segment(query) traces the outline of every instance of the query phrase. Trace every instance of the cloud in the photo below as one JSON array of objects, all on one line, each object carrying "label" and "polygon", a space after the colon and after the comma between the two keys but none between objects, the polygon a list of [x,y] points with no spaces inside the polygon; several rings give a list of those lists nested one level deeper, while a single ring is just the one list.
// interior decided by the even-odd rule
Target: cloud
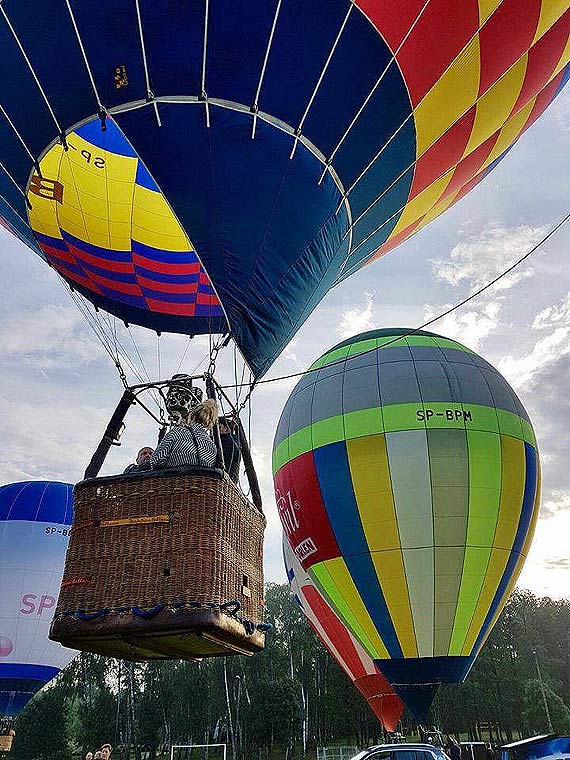
[{"label": "cloud", "polygon": [[[491,334],[499,326],[500,304],[496,299],[483,304],[479,311],[467,311],[457,310],[438,321],[428,328],[441,333],[447,337],[454,338],[474,350],[478,350],[483,340]],[[451,307],[451,303],[442,306],[426,305],[424,314],[426,322],[438,314]]]},{"label": "cloud", "polygon": [[570,490],[552,490],[549,494],[547,499],[543,499],[540,508],[540,515],[541,519],[547,519],[556,515],[562,511],[566,511],[570,509]]},{"label": "cloud", "polygon": [[530,551],[517,585],[521,588],[530,588],[536,595],[547,595],[553,598],[568,598],[568,572],[570,564],[567,539],[570,528],[570,510],[561,511],[550,519],[542,519],[538,521],[537,527]]},{"label": "cloud", "polygon": [[296,366],[300,366],[300,361],[296,350],[298,345],[299,340],[297,336],[294,339],[290,341],[282,352],[281,357],[285,360],[293,362]]},{"label": "cloud", "polygon": [[59,365],[71,366],[99,361],[101,357],[101,349],[95,338],[88,332],[88,328],[81,315],[74,306],[49,304],[38,309],[29,309],[10,318],[4,317],[0,331],[0,351],[4,360],[15,360],[42,369],[48,369]]},{"label": "cloud", "polygon": [[570,458],[570,440],[568,434],[570,426],[570,394],[566,391],[570,386],[570,352],[567,353],[538,368],[523,387],[522,399],[529,413],[537,434],[539,447],[543,464],[545,516],[565,510],[570,513],[570,492],[568,488],[568,462]]},{"label": "cloud", "polygon": [[544,567],[548,570],[570,570],[570,558],[566,557],[560,557],[549,559],[544,562]]},{"label": "cloud", "polygon": [[552,329],[563,326],[562,327],[570,325],[570,291],[558,304],[548,306],[537,314],[533,320],[532,329],[537,330]]},{"label": "cloud", "polygon": [[5,440],[11,444],[4,447],[0,468],[0,480],[7,482],[23,479],[50,479],[74,482],[79,479],[92,453],[90,429],[94,424],[102,432],[107,421],[105,412],[86,404],[67,408],[64,415],[58,406],[51,407],[38,396],[25,403],[8,404],[6,399],[2,399],[2,429]]},{"label": "cloud", "polygon": [[558,362],[570,353],[570,292],[556,304],[548,306],[536,314],[532,323],[532,330],[536,332],[551,331],[536,341],[531,351],[525,351],[524,355],[519,357],[507,356],[500,362],[499,368],[516,388],[520,388],[532,382],[537,375],[554,363]]},{"label": "cloud", "polygon": [[[477,234],[470,235],[467,239],[454,246],[448,256],[442,259],[431,259],[434,274],[439,280],[455,287],[466,283],[472,289],[479,289],[507,268],[525,253],[543,237],[546,228],[539,226],[522,226],[515,228],[508,228],[495,224]],[[493,286],[495,292],[509,289],[522,280],[532,275],[532,269],[525,265],[506,276]]]},{"label": "cloud", "polygon": [[550,334],[536,342],[531,352],[517,358],[510,356],[505,357],[499,364],[499,369],[516,389],[521,388],[534,379],[535,375],[562,356],[566,355],[570,350],[569,338],[570,334],[570,327],[558,327]]},{"label": "cloud", "polygon": [[[452,248],[448,257],[430,260],[433,272],[438,280],[454,288],[462,287],[468,294],[484,286],[531,248],[543,236],[545,228],[538,226],[505,227],[498,224],[492,224],[483,231],[473,232],[474,224],[467,223],[463,228],[466,238]],[[528,266],[523,266],[495,283],[490,290],[478,297],[476,301],[458,309],[434,324],[434,329],[450,337],[456,338],[474,350],[478,350],[484,341],[500,327],[502,315],[504,292],[533,275],[533,269]],[[451,307],[452,303],[442,305],[427,304],[425,308],[425,316],[428,320]]]},{"label": "cloud", "polygon": [[339,337],[343,339],[351,337],[370,329],[374,326],[373,318],[375,293],[364,292],[365,300],[363,306],[355,305],[343,311],[338,325],[336,331]]}]

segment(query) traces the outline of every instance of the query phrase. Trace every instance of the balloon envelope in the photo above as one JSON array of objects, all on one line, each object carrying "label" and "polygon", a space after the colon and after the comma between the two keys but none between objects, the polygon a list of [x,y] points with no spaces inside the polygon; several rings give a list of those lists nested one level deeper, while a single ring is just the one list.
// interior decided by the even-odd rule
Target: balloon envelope
[{"label": "balloon envelope", "polygon": [[276,434],[273,457],[274,477],[280,516],[290,544],[315,585],[415,714],[423,718],[440,682],[462,682],[510,593],[528,550],[537,516],[539,497],[539,463],[534,433],[522,404],[502,376],[482,358],[459,343],[423,331],[401,338],[403,330],[372,331],[343,342],[319,359],[297,385],[284,408]]},{"label": "balloon envelope", "polygon": [[477,185],[560,91],[568,76],[570,16],[565,3],[552,0],[256,0],[175,0],[102,0],[96,4],[74,0],[3,0],[0,24],[0,196],[0,219],[93,303],[123,319],[155,329],[189,334],[230,330],[256,375],[263,374],[330,287],[423,227]]},{"label": "balloon envelope", "polygon": [[314,583],[299,562],[284,533],[283,538],[283,552],[286,572],[292,593],[311,626],[323,644],[364,697],[384,727],[391,732],[395,731],[404,710],[404,705],[370,657],[329,606]]},{"label": "balloon envelope", "polygon": [[49,626],[53,615],[63,572],[65,556],[72,519],[72,486],[58,482],[32,481],[0,486],[0,715],[16,716],[36,692],[58,674],[78,654],[48,639]]}]

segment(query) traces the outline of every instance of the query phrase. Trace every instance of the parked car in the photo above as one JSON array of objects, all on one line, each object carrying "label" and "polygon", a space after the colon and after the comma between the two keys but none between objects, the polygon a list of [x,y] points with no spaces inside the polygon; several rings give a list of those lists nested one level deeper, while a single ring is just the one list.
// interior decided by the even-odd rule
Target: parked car
[{"label": "parked car", "polygon": [[448,756],[441,748],[427,744],[406,744],[386,744],[374,746],[366,749],[354,756],[351,760],[449,760]]}]

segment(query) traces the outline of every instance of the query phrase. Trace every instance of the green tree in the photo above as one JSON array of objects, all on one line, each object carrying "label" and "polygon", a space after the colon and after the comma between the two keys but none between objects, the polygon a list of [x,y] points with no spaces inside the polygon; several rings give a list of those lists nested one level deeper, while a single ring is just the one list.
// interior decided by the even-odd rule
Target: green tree
[{"label": "green tree", "polygon": [[32,700],[18,719],[16,729],[16,735],[10,760],[66,760],[69,755],[70,745],[66,698],[66,692],[56,684],[38,695]]},{"label": "green tree", "polygon": [[549,733],[549,728],[544,701],[546,699],[549,714],[554,732],[567,735],[570,731],[570,710],[561,697],[551,689],[548,685],[544,684],[544,697],[539,679],[535,679],[528,683],[525,690],[524,705],[524,716],[529,729],[533,733]]}]

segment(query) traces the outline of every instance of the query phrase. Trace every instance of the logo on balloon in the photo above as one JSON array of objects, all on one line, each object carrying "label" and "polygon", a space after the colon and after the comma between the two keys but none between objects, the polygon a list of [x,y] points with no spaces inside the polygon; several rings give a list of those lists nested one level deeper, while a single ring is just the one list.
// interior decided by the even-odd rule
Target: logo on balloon
[{"label": "logo on balloon", "polygon": [[275,493],[277,506],[284,530],[289,537],[299,528],[299,524],[296,513],[300,508],[299,501],[293,499],[290,489],[283,495],[278,488]]},{"label": "logo on balloon", "polygon": [[48,610],[54,607],[56,601],[53,596],[44,594],[40,596],[35,594],[27,593],[22,596],[21,601],[22,606],[19,611],[25,615],[35,614],[41,616],[44,610]]},{"label": "logo on balloon", "polygon": [[4,636],[0,635],[0,657],[6,657],[10,655],[13,650],[13,642],[8,638]]},{"label": "logo on balloon", "polygon": [[303,562],[310,556],[318,551],[318,548],[312,538],[309,537],[304,540],[294,547],[294,551],[300,561]]}]

